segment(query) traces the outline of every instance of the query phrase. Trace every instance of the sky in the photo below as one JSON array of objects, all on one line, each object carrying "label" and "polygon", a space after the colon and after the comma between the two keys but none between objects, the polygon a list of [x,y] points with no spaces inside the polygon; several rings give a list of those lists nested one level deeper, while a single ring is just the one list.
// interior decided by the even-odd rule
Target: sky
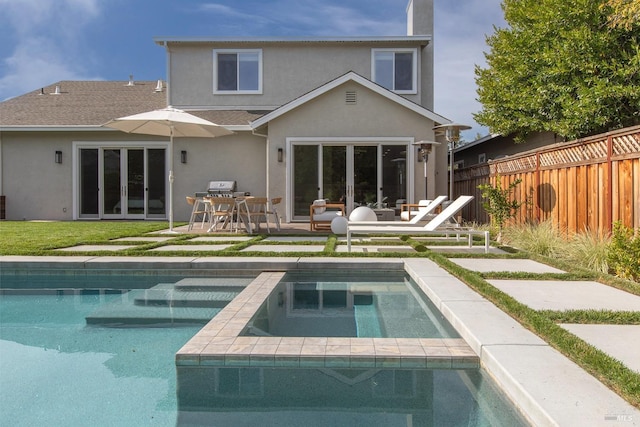
[{"label": "sky", "polygon": [[[285,37],[308,36],[377,36],[406,35],[406,0],[0,0],[0,101],[64,80],[127,80],[131,74],[135,80],[149,80],[166,79],[166,51],[152,41],[154,37],[241,37],[280,36]],[[472,126],[472,130],[462,133],[467,142],[490,131],[477,124],[471,115],[482,108],[477,100],[474,69],[476,65],[485,66],[486,36],[494,33],[494,26],[505,27],[500,0],[434,0],[435,26],[433,38],[435,53],[435,94],[434,111],[456,122]]]}]

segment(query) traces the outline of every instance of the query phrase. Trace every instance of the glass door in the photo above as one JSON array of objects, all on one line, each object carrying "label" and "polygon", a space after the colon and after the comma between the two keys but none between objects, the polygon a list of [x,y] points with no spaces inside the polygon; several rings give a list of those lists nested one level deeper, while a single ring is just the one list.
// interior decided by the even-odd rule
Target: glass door
[{"label": "glass door", "polygon": [[166,208],[165,204],[166,194],[166,149],[124,148],[108,148],[80,148],[79,153],[79,195],[79,218],[129,219],[166,218]]},{"label": "glass door", "polygon": [[316,199],[326,199],[331,203],[344,203],[347,215],[358,206],[367,206],[372,208],[385,207],[394,207],[396,203],[404,203],[407,185],[406,174],[406,162],[407,144],[386,145],[379,143],[343,143],[309,144],[293,145],[293,218],[302,220],[308,218],[310,204]]}]

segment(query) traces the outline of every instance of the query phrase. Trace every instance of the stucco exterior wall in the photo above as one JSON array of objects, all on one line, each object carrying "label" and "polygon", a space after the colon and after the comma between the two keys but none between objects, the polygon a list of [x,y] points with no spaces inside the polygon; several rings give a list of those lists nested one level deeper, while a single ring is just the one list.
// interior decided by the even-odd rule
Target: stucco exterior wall
[{"label": "stucco exterior wall", "polygon": [[[3,193],[6,197],[6,220],[32,220],[36,219],[59,220],[72,220],[74,199],[73,188],[73,165],[72,154],[74,142],[78,144],[99,142],[101,146],[119,147],[140,147],[147,143],[169,143],[167,138],[111,132],[96,131],[92,132],[38,132],[2,132],[2,159]],[[266,184],[265,139],[245,131],[234,135],[214,139],[194,138],[178,138],[174,140],[174,220],[187,221],[191,211],[184,197],[206,189],[209,180],[236,180],[239,191],[248,191],[257,196],[266,195]],[[57,149],[63,152],[63,164],[54,163],[54,154]],[[187,164],[180,163],[180,153],[183,149],[187,151]]]},{"label": "stucco exterior wall", "polygon": [[[270,163],[269,192],[271,197],[284,196],[286,169],[286,162],[278,163],[275,156],[278,147],[286,148],[287,138],[344,138],[348,137],[353,138],[361,137],[366,140],[389,138],[390,141],[399,138],[418,140],[434,140],[433,121],[381,96],[354,82],[348,82],[306,103],[294,110],[275,119],[269,123],[269,150],[271,154]],[[447,182],[438,184],[435,173],[436,163],[442,161],[443,157],[433,154],[430,158],[428,165],[428,181],[431,193],[446,194]],[[425,190],[422,163],[416,163],[415,151],[413,151],[413,174],[415,182],[413,200],[424,198]],[[346,91],[355,91],[357,95],[357,105],[346,105],[345,96]],[[446,150],[445,153],[443,166],[446,173]]]},{"label": "stucco exterior wall", "polygon": [[[182,44],[169,46],[170,56],[169,62],[171,81],[169,87],[169,103],[175,107],[202,106],[253,108],[272,109],[288,102],[352,70],[370,80],[372,48],[418,48],[418,75],[420,79],[417,93],[403,96],[419,104],[423,97],[419,89],[424,88],[431,92],[433,78],[428,59],[422,59],[423,48],[416,43],[401,46],[397,44],[381,43],[374,44],[354,43],[292,43],[280,44],[250,43],[217,45],[213,43],[195,44]],[[236,49],[262,49],[263,65],[263,92],[259,95],[248,94],[238,95],[213,93],[213,48]],[[433,105],[424,105],[429,109]],[[426,99],[433,98],[429,94]]]}]

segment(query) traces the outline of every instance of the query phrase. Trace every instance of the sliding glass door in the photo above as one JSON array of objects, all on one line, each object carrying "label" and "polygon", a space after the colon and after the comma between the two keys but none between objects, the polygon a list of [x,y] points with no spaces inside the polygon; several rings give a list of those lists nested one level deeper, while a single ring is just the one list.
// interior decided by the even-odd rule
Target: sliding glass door
[{"label": "sliding glass door", "polygon": [[309,205],[316,199],[326,199],[332,203],[344,203],[347,214],[359,206],[368,206],[373,208],[393,206],[397,200],[404,200],[407,194],[406,165],[407,144],[388,145],[381,143],[360,143],[328,142],[326,143],[301,143],[292,145],[293,159],[292,184],[293,206],[293,219],[309,219]]},{"label": "sliding glass door", "polygon": [[165,198],[166,200],[166,149],[113,147],[101,147],[97,148],[79,148],[78,198],[79,218],[118,219],[133,219],[166,218]]}]

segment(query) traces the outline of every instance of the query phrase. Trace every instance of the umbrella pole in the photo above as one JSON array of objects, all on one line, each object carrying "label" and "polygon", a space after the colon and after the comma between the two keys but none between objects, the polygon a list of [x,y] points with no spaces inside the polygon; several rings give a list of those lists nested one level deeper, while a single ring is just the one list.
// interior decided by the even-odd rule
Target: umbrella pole
[{"label": "umbrella pole", "polygon": [[169,167],[170,165],[169,172],[169,231],[173,233],[173,185],[174,181],[173,168],[173,125],[170,129],[169,160]]},{"label": "umbrella pole", "polygon": [[173,168],[173,126],[171,126],[170,129],[169,159],[169,213],[169,229],[167,233],[171,234],[176,233],[173,229],[173,185],[174,181]]}]

